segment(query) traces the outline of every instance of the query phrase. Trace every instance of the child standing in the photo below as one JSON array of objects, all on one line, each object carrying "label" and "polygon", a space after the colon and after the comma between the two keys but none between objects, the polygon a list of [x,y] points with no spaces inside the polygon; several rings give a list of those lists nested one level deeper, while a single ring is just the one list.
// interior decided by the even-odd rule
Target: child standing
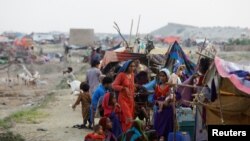
[{"label": "child standing", "polygon": [[112,132],[117,138],[122,132],[121,124],[119,119],[121,119],[121,109],[119,104],[118,104],[114,93],[110,92],[109,92],[105,94],[102,102],[102,106],[104,110],[104,115],[105,117],[109,117],[110,121],[111,120],[113,128],[112,126]]},{"label": "child standing", "polygon": [[90,111],[91,99],[89,91],[89,87],[90,88],[88,84],[83,82],[80,85],[80,93],[75,103],[72,107],[75,111],[76,106],[81,103],[82,107],[82,113],[83,121],[83,125],[79,128],[85,128],[88,120],[89,124],[89,128],[91,128],[92,122],[91,124],[90,115]]},{"label": "child standing", "polygon": [[165,68],[161,70],[160,69],[159,76],[161,84],[156,85],[155,92],[155,97],[154,97],[157,109],[159,109],[159,112],[155,112],[154,115],[154,129],[155,129],[158,136],[159,137],[164,140],[167,140],[168,134],[173,131],[174,127],[174,115],[173,106],[171,103],[172,99],[173,101],[174,96],[171,96],[171,85],[167,84],[167,81],[168,83],[170,77],[170,73],[168,69]]},{"label": "child standing", "polygon": [[118,115],[119,115],[121,111],[120,106],[117,102],[116,98],[114,93],[110,92],[109,92],[105,94],[102,102],[102,106],[104,110],[104,116],[106,117],[110,117],[110,116],[112,113],[113,112]]}]

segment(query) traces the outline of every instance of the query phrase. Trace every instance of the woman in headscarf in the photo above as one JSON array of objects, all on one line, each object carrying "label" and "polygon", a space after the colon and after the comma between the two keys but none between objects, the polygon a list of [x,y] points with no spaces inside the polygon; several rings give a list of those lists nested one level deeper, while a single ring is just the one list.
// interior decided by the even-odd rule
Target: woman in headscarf
[{"label": "woman in headscarf", "polygon": [[101,125],[103,129],[105,137],[105,141],[117,141],[117,139],[113,133],[111,131],[112,127],[112,123],[110,119],[107,117],[102,117],[99,121],[99,125]]},{"label": "woman in headscarf", "polygon": [[135,120],[133,123],[132,127],[123,134],[117,139],[120,141],[148,141],[148,138],[143,129],[143,124],[141,120]]},{"label": "woman in headscarf", "polygon": [[165,69],[160,70],[159,76],[160,80],[161,83],[156,85],[154,98],[157,109],[154,114],[154,128],[156,131],[158,136],[162,139],[166,140],[168,136],[169,132],[172,132],[174,127],[173,108],[170,102],[172,98],[170,92],[170,87],[167,83],[170,77],[170,73],[168,69],[165,68]]},{"label": "woman in headscarf", "polygon": [[112,132],[117,138],[121,133],[122,135],[122,130],[120,120],[119,122],[119,118],[121,113],[120,105],[118,104],[114,93],[110,92],[109,92],[105,94],[103,99],[102,106],[104,110],[104,115],[105,117],[109,117],[112,123]]},{"label": "woman in headscarf", "polygon": [[135,65],[133,61],[130,60],[126,62],[125,63],[119,71],[119,72],[112,85],[113,89],[118,92],[119,92],[118,98],[118,102],[122,110],[120,121],[121,121],[122,127],[123,132],[126,132],[132,125],[132,121],[134,117],[134,106],[135,108],[134,95],[135,88],[134,79],[134,75]]}]

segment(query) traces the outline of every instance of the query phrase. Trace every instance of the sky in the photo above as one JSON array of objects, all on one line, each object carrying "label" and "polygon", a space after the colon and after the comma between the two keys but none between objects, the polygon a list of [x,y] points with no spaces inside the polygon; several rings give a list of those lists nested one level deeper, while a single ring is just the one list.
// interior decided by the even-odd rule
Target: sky
[{"label": "sky", "polygon": [[133,18],[133,28],[132,33],[135,34],[137,26],[139,15],[141,15],[141,19],[139,29],[139,33],[148,33],[168,24],[169,22],[173,23],[177,23],[202,27],[221,26],[229,26],[246,27],[250,28],[250,0],[0,0],[0,33],[4,31],[14,31],[30,33],[31,32],[45,32],[54,31],[69,32],[69,28],[93,28],[96,33],[117,33],[113,26],[114,21],[119,25],[121,32],[126,34],[130,32],[131,22]]}]

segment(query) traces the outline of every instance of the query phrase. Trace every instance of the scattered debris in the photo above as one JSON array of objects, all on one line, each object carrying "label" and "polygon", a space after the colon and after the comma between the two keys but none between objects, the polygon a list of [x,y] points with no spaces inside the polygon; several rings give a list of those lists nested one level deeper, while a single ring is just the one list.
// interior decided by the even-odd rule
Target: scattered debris
[{"label": "scattered debris", "polygon": [[48,129],[40,128],[38,128],[37,131],[48,131]]}]

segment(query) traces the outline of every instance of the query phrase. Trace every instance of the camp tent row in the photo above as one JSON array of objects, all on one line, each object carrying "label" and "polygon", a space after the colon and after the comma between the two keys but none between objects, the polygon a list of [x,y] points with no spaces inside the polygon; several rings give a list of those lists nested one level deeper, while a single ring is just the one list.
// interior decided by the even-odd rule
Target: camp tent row
[{"label": "camp tent row", "polygon": [[[240,65],[230,62],[224,60],[218,57],[215,57],[212,64],[205,77],[203,83],[205,87],[206,85],[209,91],[203,91],[200,93],[203,97],[199,97],[201,95],[195,95],[198,96],[198,102],[194,102],[198,109],[205,109],[205,122],[201,111],[197,110],[196,111],[195,119],[196,121],[195,127],[196,131],[195,135],[196,140],[206,139],[208,135],[200,135],[201,131],[199,127],[204,127],[203,124],[207,125],[230,124],[250,124],[250,82],[234,74],[230,74],[230,72],[240,70],[250,72],[250,66],[244,66]],[[155,68],[155,69],[159,69],[158,66],[164,66],[172,70],[174,64],[177,60],[186,65],[187,72],[192,75],[195,71],[195,64],[190,61],[185,54],[178,43],[176,41],[171,47],[168,52],[164,55],[155,55],[151,54],[147,55],[143,54],[131,53],[108,51],[105,53],[102,65],[107,67],[104,67],[104,72],[108,72],[113,66],[122,61],[126,61],[130,59],[139,59],[141,63],[147,66],[149,61],[151,66]],[[192,100],[192,96],[188,96],[184,94],[182,96],[183,100]],[[210,99],[210,102],[204,103],[204,96]],[[191,88],[186,88],[184,91],[186,92],[191,90]]]},{"label": "camp tent row", "polygon": [[188,58],[177,42],[175,42],[171,47],[169,50],[169,52],[167,52],[164,54],[150,54],[146,55],[146,54],[135,53],[121,52],[109,51],[105,51],[104,57],[103,57],[101,65],[103,69],[103,73],[105,74],[106,73],[114,66],[120,62],[129,60],[129,59],[133,60],[137,60],[138,58],[143,65],[148,66],[155,74],[159,69],[159,65],[160,67],[162,66],[167,67],[171,72],[176,61],[177,60],[181,61],[179,62],[186,65],[188,74],[191,75],[192,75],[195,69],[195,64],[188,59]]}]

